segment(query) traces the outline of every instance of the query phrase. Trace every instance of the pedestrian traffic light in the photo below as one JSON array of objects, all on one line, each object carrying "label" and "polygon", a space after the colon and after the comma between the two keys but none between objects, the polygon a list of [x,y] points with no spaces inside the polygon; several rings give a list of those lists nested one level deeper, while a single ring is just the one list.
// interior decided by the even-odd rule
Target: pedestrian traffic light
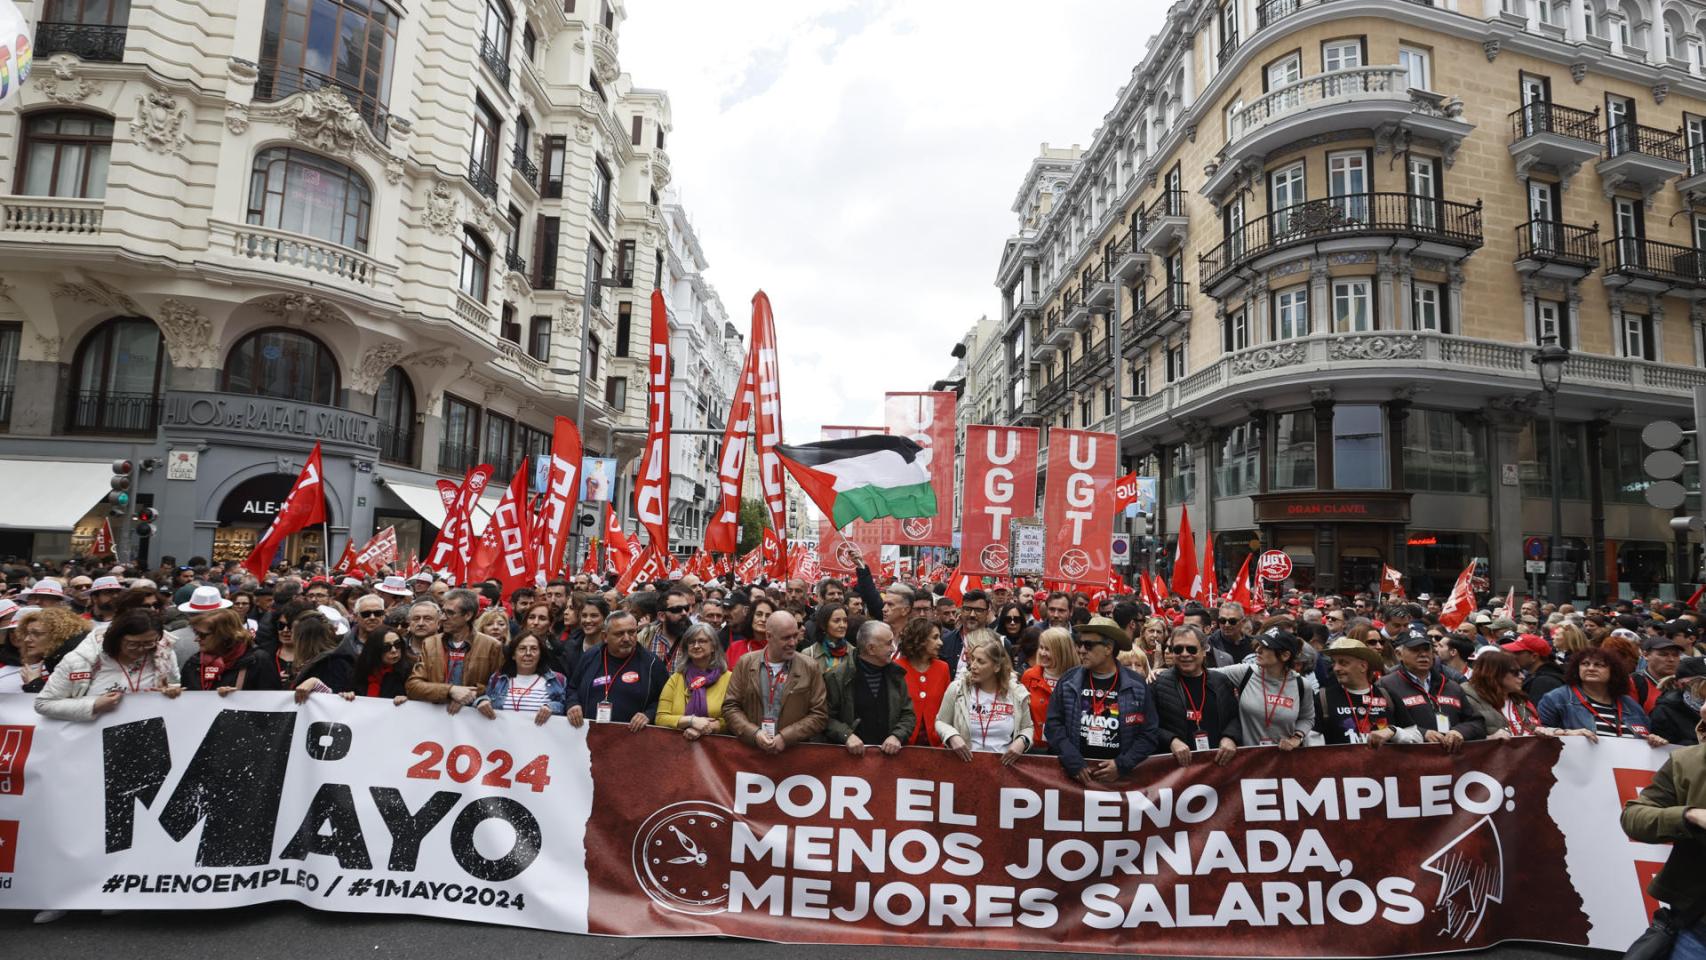
[{"label": "pedestrian traffic light", "polygon": [[138,537],[150,538],[154,536],[157,531],[156,525],[159,518],[159,512],[151,507],[142,507],[137,510],[134,518],[136,522],[135,531]]},{"label": "pedestrian traffic light", "polygon": [[131,501],[131,490],[135,468],[131,460],[117,460],[112,462],[111,491],[107,496],[108,502],[119,508],[128,507]]}]

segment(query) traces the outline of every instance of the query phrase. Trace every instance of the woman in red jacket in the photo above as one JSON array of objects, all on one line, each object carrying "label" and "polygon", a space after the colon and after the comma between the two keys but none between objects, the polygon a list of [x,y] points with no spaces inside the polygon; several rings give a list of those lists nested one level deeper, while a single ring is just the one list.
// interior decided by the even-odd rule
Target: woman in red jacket
[{"label": "woman in red jacket", "polygon": [[917,617],[910,620],[902,630],[899,640],[899,662],[906,669],[908,689],[912,699],[917,722],[912,736],[907,740],[906,745],[939,747],[943,745],[936,732],[934,722],[950,682],[948,665],[937,657],[942,644],[939,627],[926,618]]}]

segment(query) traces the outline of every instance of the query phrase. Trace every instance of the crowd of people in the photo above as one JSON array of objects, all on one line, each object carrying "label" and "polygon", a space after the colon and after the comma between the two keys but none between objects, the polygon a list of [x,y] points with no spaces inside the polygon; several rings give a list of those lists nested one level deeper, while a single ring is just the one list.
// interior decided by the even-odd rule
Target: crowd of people
[{"label": "crowd of people", "polygon": [[316,695],[441,704],[450,714],[517,712],[539,724],[599,722],[674,730],[690,741],[725,735],[770,755],[817,740],[858,755],[937,747],[964,761],[988,752],[1007,765],[1027,754],[1053,754],[1066,776],[1088,785],[1116,783],[1150,756],[1168,754],[1180,764],[1232,762],[1242,748],[1430,744],[1454,753],[1469,741],[1536,737],[1623,738],[1658,746],[1698,744],[1706,725],[1706,654],[1699,611],[1684,604],[1619,600],[1592,605],[1492,602],[1449,629],[1434,598],[1284,592],[1260,609],[1176,600],[1156,610],[1130,596],[1098,596],[1003,582],[950,599],[942,585],[877,580],[861,565],[852,579],[745,584],[688,577],[620,592],[586,574],[503,596],[496,582],[456,586],[429,572],[353,578],[283,570],[261,583],[235,567],[194,560],[154,570],[5,570],[0,602],[0,693],[30,694],[41,716],[82,722],[122,708],[126,697],[147,692],[289,690],[300,703]]}]

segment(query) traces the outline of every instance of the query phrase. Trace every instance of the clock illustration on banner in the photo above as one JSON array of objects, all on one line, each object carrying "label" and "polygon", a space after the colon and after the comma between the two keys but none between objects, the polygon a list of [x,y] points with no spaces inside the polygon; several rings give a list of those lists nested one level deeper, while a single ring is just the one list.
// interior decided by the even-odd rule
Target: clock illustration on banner
[{"label": "clock illustration on banner", "polygon": [[731,811],[710,801],[683,801],[663,807],[648,817],[636,832],[632,857],[636,880],[648,896],[661,907],[682,913],[707,916],[727,910]]}]

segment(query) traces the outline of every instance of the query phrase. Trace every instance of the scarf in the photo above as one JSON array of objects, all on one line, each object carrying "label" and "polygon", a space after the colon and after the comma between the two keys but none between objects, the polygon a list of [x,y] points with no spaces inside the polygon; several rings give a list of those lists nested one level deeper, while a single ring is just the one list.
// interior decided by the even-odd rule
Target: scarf
[{"label": "scarf", "polygon": [[689,697],[683,715],[692,716],[708,717],[708,691],[717,683],[724,671],[721,667],[708,670],[702,670],[689,664],[684,671],[686,686],[689,692]]},{"label": "scarf", "polygon": [[226,658],[214,657],[203,651],[200,656],[201,689],[205,691],[216,689],[221,675],[248,652],[248,641],[243,641],[234,647]]}]

